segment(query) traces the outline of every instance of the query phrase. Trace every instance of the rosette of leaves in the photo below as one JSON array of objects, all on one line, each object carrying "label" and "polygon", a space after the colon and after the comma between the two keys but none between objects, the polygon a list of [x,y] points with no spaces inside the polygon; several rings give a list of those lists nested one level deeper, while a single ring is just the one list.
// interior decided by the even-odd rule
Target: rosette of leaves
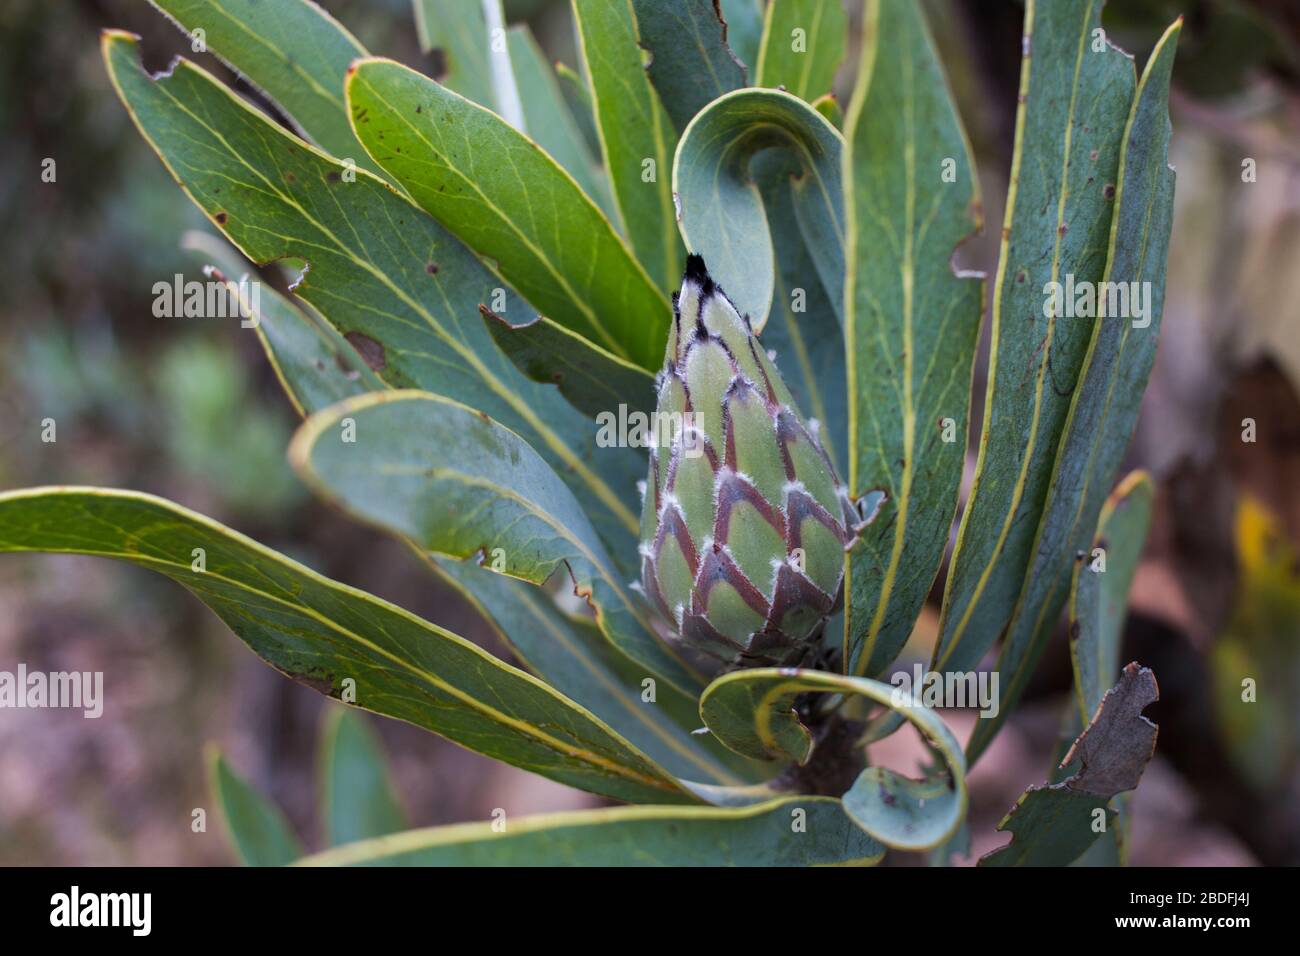
[{"label": "rosette of leaves", "polygon": [[[168,574],[210,606],[254,652],[285,675],[354,706],[429,729],[467,748],[633,807],[394,835],[354,828],[333,862],[871,864],[887,851],[951,846],[966,817],[966,770],[1006,717],[1060,618],[1129,439],[1156,345],[1172,202],[1167,95],[1178,23],[1164,35],[1142,72],[1103,38],[1100,0],[1027,0],[1013,167],[992,304],[992,348],[976,478],[948,565],[934,669],[971,671],[1001,635],[1001,701],[963,751],[938,713],[897,695],[885,680],[941,567],[957,508],[985,283],[952,267],[956,247],[979,226],[978,177],[924,14],[912,0],[867,0],[855,85],[842,113],[829,89],[850,45],[840,0],[573,0],[580,65],[552,67],[525,26],[506,26],[499,3],[415,1],[416,24],[436,77],[371,54],[343,27],[307,0],[153,0],[278,107],[279,121],[185,58],[158,76],[141,69],[137,37],[108,30],[103,60],[121,101],[172,176],[229,242],[197,240],[212,278],[231,282],[284,258],[307,263],[289,297],[263,285],[256,331],[302,423],[288,454],[307,485],[348,513],[409,543],[426,571],[457,591],[514,655],[505,662],[442,626],[333,580],[179,505],[144,494],[93,488],[40,488],[0,494],[0,550],[84,553],[117,558]],[[822,647],[799,668],[745,667],[718,673],[668,633],[640,586],[638,481],[648,473],[647,449],[598,440],[601,419],[650,414],[687,252],[702,254],[805,415],[820,421],[819,442],[863,529],[842,559],[843,609],[817,632]],[[1149,325],[1043,314],[1043,290],[1070,275],[1077,282],[1148,282],[1154,307]],[[917,730],[933,759],[921,780],[864,763],[863,745],[906,724]],[[297,851],[264,813],[233,813],[232,830],[243,820],[280,848],[255,858],[278,863]],[[555,579],[586,601],[586,614],[554,601]],[[1027,853],[1041,841],[1026,823],[1015,836]]]}]

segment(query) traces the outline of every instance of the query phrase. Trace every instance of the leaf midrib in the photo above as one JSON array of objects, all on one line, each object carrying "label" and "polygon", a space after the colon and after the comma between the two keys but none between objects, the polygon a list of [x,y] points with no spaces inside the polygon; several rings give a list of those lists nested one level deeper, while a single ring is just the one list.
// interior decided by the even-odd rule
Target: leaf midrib
[{"label": "leaf midrib", "polygon": [[[663,790],[675,791],[677,787],[666,785],[664,780],[648,776],[578,746],[567,744],[525,721],[505,714],[453,686],[438,679],[436,675],[397,656],[329,618],[302,604],[298,604],[208,569],[203,575],[302,614],[340,635],[383,657],[471,708],[498,722],[534,738],[556,752],[608,770],[617,775]],[[194,573],[189,565],[137,552],[111,551],[83,548],[62,548],[42,547],[41,552],[109,558]],[[494,659],[491,663],[531,682],[537,680]],[[183,573],[174,578],[192,591],[187,575]],[[539,681],[534,685],[559,698],[553,689]],[[451,639],[448,634],[438,632],[425,623],[443,639]],[[485,654],[465,641],[466,648]],[[566,706],[575,707],[572,701],[564,700]],[[584,718],[593,719],[590,715],[583,713]]]},{"label": "leaf midrib", "polygon": [[[629,352],[600,319],[592,308],[570,283],[566,276],[551,259],[509,216],[480,189],[477,183],[450,163],[441,162],[434,165],[451,173],[470,188],[482,203],[527,249],[561,287],[572,305],[576,306],[592,329],[596,330],[614,353],[624,359],[631,361]],[[443,153],[400,111],[365,78],[364,71],[358,71],[352,82],[365,84],[371,95],[387,109],[392,116],[400,120],[433,155],[441,157]],[[419,157],[405,156],[406,161],[420,162]],[[603,218],[588,196],[594,211]],[[564,172],[556,163],[557,172]],[[582,188],[573,183],[580,193]]]},{"label": "leaf midrib", "polygon": [[[335,95],[316,81],[314,77],[289,57],[279,48],[259,34],[249,29],[244,22],[227,11],[219,0],[209,0],[210,6],[236,27],[248,38],[267,50],[287,68],[307,84],[316,95],[323,98],[346,114],[345,107],[341,96]],[[357,43],[351,35],[341,30],[341,35],[348,39],[360,57],[367,55],[367,51]]]},{"label": "leaf midrib", "polygon": [[[991,555],[980,575],[954,630],[946,651],[933,668],[940,671],[955,652],[978,605],[994,569],[998,564],[1021,502],[1037,443],[1047,367],[1058,317],[1054,314],[1048,321],[1037,372],[1035,376],[1034,402],[1030,422],[1030,431],[1016,482]],[[1066,116],[1061,182],[1051,272],[1053,282],[1059,276],[1064,209],[1069,190],[1070,150],[1084,53],[1089,38],[1087,30],[1080,30],[1075,62],[1070,101]],[[1000,326],[1002,290],[1009,246],[1005,246],[1001,257],[994,301],[995,326]],[[1083,23],[1088,23],[1097,0],[1090,0],[1084,11]],[[1031,1],[1027,14],[1031,15],[1033,9]],[[990,374],[990,388],[995,380]]]}]

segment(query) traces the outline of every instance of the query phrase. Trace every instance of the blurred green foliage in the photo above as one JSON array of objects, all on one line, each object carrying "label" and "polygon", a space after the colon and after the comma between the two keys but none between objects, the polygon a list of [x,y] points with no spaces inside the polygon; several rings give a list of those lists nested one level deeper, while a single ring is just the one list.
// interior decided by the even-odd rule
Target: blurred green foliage
[{"label": "blurred green foliage", "polygon": [[[201,280],[194,258],[178,247],[182,233],[204,222],[136,134],[126,113],[117,108],[94,39],[101,22],[124,22],[160,36],[159,48],[179,48],[183,37],[165,24],[149,29],[157,14],[145,4],[113,2],[66,5],[58,29],[50,29],[48,5],[31,0],[11,0],[0,9],[0,66],[9,95],[0,99],[0,125],[6,129],[6,148],[0,152],[0,218],[7,275],[0,288],[0,377],[6,385],[4,422],[0,424],[0,483],[6,486],[46,481],[106,481],[155,487],[180,482],[222,510],[270,520],[305,497],[282,456],[294,418],[260,359],[253,333],[233,322],[153,316],[153,284],[179,273]],[[55,419],[57,442],[41,442],[42,421]],[[405,3],[392,0],[393,9],[376,19],[391,26]],[[53,82],[50,64],[64,64]]]},{"label": "blurred green foliage", "polygon": [[1215,684],[1214,704],[1220,731],[1238,770],[1262,793],[1285,787],[1300,763],[1300,559],[1274,516],[1248,496],[1239,502],[1235,533],[1240,576],[1232,618],[1211,653],[1211,670]]}]

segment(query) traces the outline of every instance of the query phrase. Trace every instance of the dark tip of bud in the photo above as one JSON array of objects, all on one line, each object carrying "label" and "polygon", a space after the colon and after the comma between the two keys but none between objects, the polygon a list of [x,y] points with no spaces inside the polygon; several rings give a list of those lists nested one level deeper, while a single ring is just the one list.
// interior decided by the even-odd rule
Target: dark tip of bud
[{"label": "dark tip of bud", "polygon": [[702,256],[692,253],[687,256],[685,271],[685,278],[700,282],[705,281],[708,277],[707,267]]},{"label": "dark tip of bud", "polygon": [[715,284],[708,272],[703,257],[697,254],[690,254],[687,258],[684,279],[698,283],[701,287],[701,300],[707,298],[712,295],[715,289]]}]

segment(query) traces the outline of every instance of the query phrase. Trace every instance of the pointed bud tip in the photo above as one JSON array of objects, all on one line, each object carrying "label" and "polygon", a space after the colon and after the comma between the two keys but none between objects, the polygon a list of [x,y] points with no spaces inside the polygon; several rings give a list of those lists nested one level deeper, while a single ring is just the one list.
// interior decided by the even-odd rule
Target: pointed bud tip
[{"label": "pointed bud tip", "polygon": [[707,269],[703,257],[697,254],[689,254],[687,259],[683,282],[693,282],[699,285],[701,298],[707,298],[714,292],[715,284]]}]

